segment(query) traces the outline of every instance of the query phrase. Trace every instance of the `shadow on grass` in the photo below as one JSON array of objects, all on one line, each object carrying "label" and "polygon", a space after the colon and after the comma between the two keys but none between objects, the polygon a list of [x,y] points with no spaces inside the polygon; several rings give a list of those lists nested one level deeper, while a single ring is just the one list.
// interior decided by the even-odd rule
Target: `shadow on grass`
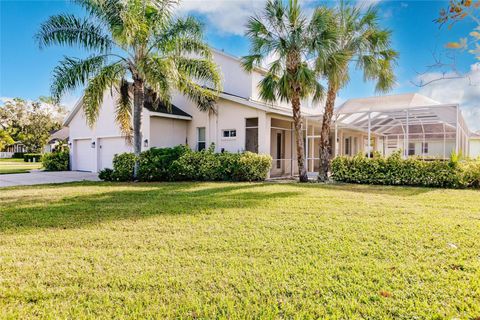
[{"label": "shadow on grass", "polygon": [[356,193],[372,194],[385,195],[399,197],[406,197],[415,196],[433,191],[439,188],[416,187],[412,186],[398,186],[376,185],[341,183],[331,183],[327,184],[321,183],[298,183],[295,185],[304,188],[316,188],[325,190],[336,191],[334,190]]},{"label": "shadow on grass", "polygon": [[[139,219],[159,215],[212,213],[216,210],[235,208],[253,208],[264,205],[267,201],[296,195],[300,192],[277,192],[262,190],[267,184],[239,184],[235,185],[218,183],[213,186],[206,185],[199,183],[142,183],[120,184],[98,183],[79,183],[75,184],[65,184],[60,186],[70,187],[78,185],[85,187],[91,186],[102,189],[94,194],[82,195],[68,195],[54,201],[49,201],[46,195],[24,199],[20,201],[5,203],[0,210],[0,232],[10,230],[44,228],[77,228],[86,225],[121,219]],[[58,185],[32,187],[32,189],[46,189],[55,192],[61,192]]]}]

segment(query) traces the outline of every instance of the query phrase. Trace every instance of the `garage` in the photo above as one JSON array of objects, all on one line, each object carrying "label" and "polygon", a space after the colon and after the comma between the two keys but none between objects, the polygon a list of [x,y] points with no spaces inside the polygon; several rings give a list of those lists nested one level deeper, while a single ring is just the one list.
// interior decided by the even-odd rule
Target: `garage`
[{"label": "garage", "polygon": [[107,138],[102,138],[98,139],[99,150],[99,164],[98,169],[101,170],[105,168],[113,168],[113,159],[116,154],[127,152],[132,152],[132,148],[126,141],[124,137],[111,137]]},{"label": "garage", "polygon": [[73,170],[94,172],[96,171],[95,164],[95,150],[92,146],[92,139],[78,139],[74,141]]}]

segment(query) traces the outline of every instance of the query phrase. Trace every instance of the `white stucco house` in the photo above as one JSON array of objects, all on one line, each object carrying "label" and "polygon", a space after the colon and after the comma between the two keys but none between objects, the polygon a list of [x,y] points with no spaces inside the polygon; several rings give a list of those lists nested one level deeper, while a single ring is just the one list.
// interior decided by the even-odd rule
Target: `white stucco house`
[{"label": "white stucco house", "polygon": [[[172,100],[173,107],[169,110],[162,106],[144,108],[142,119],[142,146],[144,150],[153,147],[169,147],[184,144],[196,150],[202,149],[214,143],[217,152],[225,151],[236,152],[249,151],[270,154],[273,159],[270,177],[296,175],[296,158],[294,142],[292,112],[288,104],[283,103],[273,104],[262,102],[257,87],[265,72],[259,68],[250,74],[242,69],[239,59],[223,52],[214,50],[213,55],[223,74],[223,89],[214,112],[200,112],[194,103],[181,95],[175,95]],[[454,104],[442,104],[417,94],[405,94],[391,96],[349,100],[336,110],[332,132],[332,157],[339,155],[353,155],[359,152],[377,151],[386,155],[398,149],[404,150],[405,156],[416,155],[427,157],[448,158],[452,151],[467,153],[478,151],[470,145],[470,133],[462,117],[459,106]],[[114,97],[110,91],[105,93],[104,101],[96,125],[91,128],[85,123],[81,98],[65,121],[65,125],[69,127],[69,140],[72,170],[97,172],[105,168],[111,168],[113,156],[119,153],[132,151],[132,147],[126,143],[114,121]],[[318,171],[319,159],[318,141],[320,133],[322,105],[303,100],[302,106],[307,164],[308,172]]]}]

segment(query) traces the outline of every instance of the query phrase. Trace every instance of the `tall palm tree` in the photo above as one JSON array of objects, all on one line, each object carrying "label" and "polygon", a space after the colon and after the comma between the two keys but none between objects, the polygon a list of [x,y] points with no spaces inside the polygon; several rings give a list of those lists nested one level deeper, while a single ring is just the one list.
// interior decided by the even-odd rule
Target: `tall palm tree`
[{"label": "tall palm tree", "polygon": [[316,56],[315,66],[317,71],[323,74],[328,81],[328,86],[322,124],[320,144],[320,167],[318,179],[327,182],[330,165],[330,130],[336,97],[339,90],[349,82],[349,66],[354,62],[356,68],[363,70],[364,80],[376,80],[376,92],[385,92],[391,89],[395,83],[395,78],[393,67],[399,54],[391,48],[391,31],[380,27],[378,21],[378,15],[375,7],[370,7],[364,12],[360,8],[342,1],[336,9],[335,27],[338,31],[336,45],[330,52],[319,50]]},{"label": "tall palm tree", "polygon": [[273,57],[273,61],[269,63],[267,73],[259,85],[261,99],[271,103],[279,100],[289,102],[292,106],[296,143],[297,158],[300,182],[308,181],[304,160],[304,139],[302,130],[303,122],[301,111],[301,99],[308,97],[312,97],[314,101],[320,100],[325,90],[319,81],[316,73],[309,63],[313,53],[321,48],[326,49],[334,38],[334,30],[328,28],[333,15],[331,11],[325,8],[320,8],[316,10],[311,19],[307,19],[302,13],[298,0],[290,0],[285,5],[282,0],[268,0],[264,9],[261,14],[250,18],[247,25],[246,35],[251,41],[250,54],[242,58],[244,69],[250,72],[257,66],[262,65],[268,58]]},{"label": "tall palm tree", "polygon": [[[211,58],[211,51],[203,40],[202,26],[193,18],[175,19],[171,15],[177,0],[76,0],[88,13],[86,19],[67,14],[55,15],[42,24],[36,38],[41,48],[52,45],[63,45],[76,46],[94,53],[85,59],[65,57],[55,69],[53,83],[51,89],[53,97],[58,99],[66,92],[84,84],[83,108],[88,124],[93,125],[97,120],[105,91],[113,88],[119,93],[115,111],[117,123],[125,136],[130,137],[133,131],[134,154],[139,155],[141,151],[141,115],[146,95],[153,96],[156,101],[169,105],[174,90],[186,95],[196,103],[199,109],[206,111],[212,108],[221,89],[221,83],[219,73]],[[134,176],[138,174],[138,160],[135,165]],[[132,90],[133,92],[133,129],[132,124]]]}]

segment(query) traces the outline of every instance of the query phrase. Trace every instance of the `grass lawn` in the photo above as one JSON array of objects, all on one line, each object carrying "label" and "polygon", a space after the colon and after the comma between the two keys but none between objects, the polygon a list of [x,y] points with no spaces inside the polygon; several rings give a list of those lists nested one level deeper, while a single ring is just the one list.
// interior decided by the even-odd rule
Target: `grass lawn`
[{"label": "grass lawn", "polygon": [[346,185],[217,183],[119,184],[89,182],[63,185],[7,188],[0,191],[0,318],[229,318],[260,318],[425,319],[440,318],[479,319],[480,315],[480,191]]},{"label": "grass lawn", "polygon": [[0,159],[0,174],[26,173],[27,172],[34,169],[40,169],[42,166],[40,162],[34,163],[30,163],[26,162],[25,163],[23,159],[16,159],[9,158],[5,159]]}]

